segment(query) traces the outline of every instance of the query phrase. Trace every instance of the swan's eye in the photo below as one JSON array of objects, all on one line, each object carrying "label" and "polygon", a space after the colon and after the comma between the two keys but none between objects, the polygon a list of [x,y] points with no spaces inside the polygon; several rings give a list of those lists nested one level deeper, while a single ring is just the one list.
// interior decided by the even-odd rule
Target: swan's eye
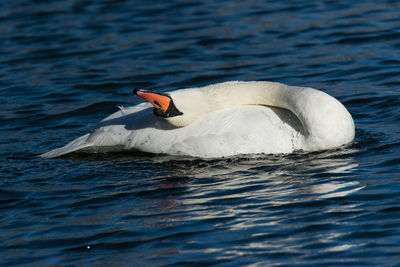
[{"label": "swan's eye", "polygon": [[165,117],[166,117],[164,113],[161,109],[157,108],[155,108],[154,110],[153,108],[153,112],[156,116]]}]

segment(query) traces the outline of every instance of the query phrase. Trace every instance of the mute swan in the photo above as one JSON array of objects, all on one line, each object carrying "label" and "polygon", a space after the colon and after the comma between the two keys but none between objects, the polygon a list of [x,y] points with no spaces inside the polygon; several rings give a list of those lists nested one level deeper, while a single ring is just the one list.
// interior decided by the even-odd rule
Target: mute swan
[{"label": "mute swan", "polygon": [[260,81],[244,82],[236,81],[215,84],[199,88],[182,89],[166,93],[160,93],[144,90],[135,90],[136,95],[148,101],[132,107],[124,108],[101,121],[92,132],[76,139],[63,147],[55,149],[41,155],[43,157],[56,157],[75,151],[94,152],[135,150],[152,153],[161,153],[175,155],[185,155],[204,158],[230,156],[239,154],[262,153],[289,153],[296,150],[313,151],[337,147],[352,142],[355,134],[354,123],[350,114],[338,100],[321,91],[312,88],[288,86],[280,83]]}]

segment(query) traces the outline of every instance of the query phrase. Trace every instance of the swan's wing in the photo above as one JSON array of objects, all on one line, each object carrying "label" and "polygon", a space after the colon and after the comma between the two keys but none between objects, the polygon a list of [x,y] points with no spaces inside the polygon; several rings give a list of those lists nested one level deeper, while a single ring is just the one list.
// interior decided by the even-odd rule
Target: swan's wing
[{"label": "swan's wing", "polygon": [[126,137],[129,132],[129,127],[133,127],[135,125],[141,125],[145,121],[151,124],[146,118],[143,118],[143,114],[151,114],[152,116],[151,110],[147,110],[152,106],[148,103],[143,103],[135,106],[126,108],[122,107],[119,107],[120,110],[103,119],[91,132],[74,140],[62,147],[47,152],[38,156],[45,158],[54,158],[74,152],[81,151],[100,151],[98,152],[113,150],[117,147],[123,145],[124,141],[124,137]]},{"label": "swan's wing", "polygon": [[158,154],[183,155],[207,158],[229,156],[240,154],[261,153],[289,153],[296,149],[295,141],[301,125],[291,112],[281,109],[258,106],[248,106],[222,110],[210,113],[186,127],[176,128],[168,124],[164,119],[154,116],[147,104],[146,106],[128,108],[113,114],[102,121],[92,132],[77,139],[64,146],[41,155],[43,157],[56,157],[77,151],[88,152],[99,152],[133,150]]},{"label": "swan's wing", "polygon": [[80,137],[72,141],[66,145],[60,148],[54,149],[38,156],[45,158],[54,158],[70,153],[89,147],[93,144],[86,142],[90,134],[86,134],[86,135]]},{"label": "swan's wing", "polygon": [[267,154],[274,153],[290,153],[297,149],[297,139],[301,128],[301,124],[295,116],[289,111],[283,109],[257,106],[243,106],[238,108],[226,109],[211,113],[187,127],[176,129],[170,132],[176,132],[175,136],[180,137],[174,139],[169,149],[168,154],[177,154],[208,158],[230,156],[241,154],[263,153]]},{"label": "swan's wing", "polygon": [[258,106],[245,106],[235,108],[220,110],[206,115],[186,127],[169,129],[143,128],[131,132],[125,146],[126,149],[137,150],[152,153],[158,153],[174,155],[182,155],[205,158],[210,158],[236,155],[240,154],[263,153],[289,153],[298,148],[297,139],[301,128],[301,124],[295,116],[289,111],[283,109]]}]

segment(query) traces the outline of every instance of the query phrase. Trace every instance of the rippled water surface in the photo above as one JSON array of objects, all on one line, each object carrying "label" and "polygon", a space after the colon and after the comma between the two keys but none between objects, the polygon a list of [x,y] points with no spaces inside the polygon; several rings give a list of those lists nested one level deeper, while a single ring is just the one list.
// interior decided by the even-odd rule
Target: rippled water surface
[{"label": "rippled water surface", "polygon": [[[35,1],[2,1],[0,8],[0,158],[0,265],[70,266],[99,266],[220,265],[224,266],[331,265],[395,266],[400,261],[400,4],[396,1],[147,1]],[[100,120],[117,109],[117,105],[131,106],[140,102],[131,91],[136,88],[166,91],[184,87],[195,87],[228,80],[266,80],[319,88],[341,100],[352,114],[356,124],[356,140],[347,147],[317,153],[282,155],[259,155],[211,160],[143,154],[117,153],[85,155],[77,154],[59,159],[41,159],[37,155],[64,144],[87,132]]]}]

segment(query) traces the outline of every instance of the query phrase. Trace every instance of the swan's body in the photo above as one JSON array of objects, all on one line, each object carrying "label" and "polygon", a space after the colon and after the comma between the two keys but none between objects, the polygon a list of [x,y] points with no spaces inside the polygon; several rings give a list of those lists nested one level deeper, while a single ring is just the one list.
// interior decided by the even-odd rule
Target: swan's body
[{"label": "swan's body", "polygon": [[208,158],[254,153],[289,153],[297,150],[312,151],[333,148],[349,143],[354,139],[354,123],[350,114],[339,101],[325,93],[311,88],[287,86],[279,83],[263,82],[227,82],[199,88],[177,90],[169,93],[170,98],[181,113],[165,118],[155,116],[151,111],[152,106],[148,103],[122,109],[103,120],[93,132],[77,139],[63,147],[43,154],[44,157],[55,157],[75,151],[137,150],[145,152],[178,155],[185,155]]}]

